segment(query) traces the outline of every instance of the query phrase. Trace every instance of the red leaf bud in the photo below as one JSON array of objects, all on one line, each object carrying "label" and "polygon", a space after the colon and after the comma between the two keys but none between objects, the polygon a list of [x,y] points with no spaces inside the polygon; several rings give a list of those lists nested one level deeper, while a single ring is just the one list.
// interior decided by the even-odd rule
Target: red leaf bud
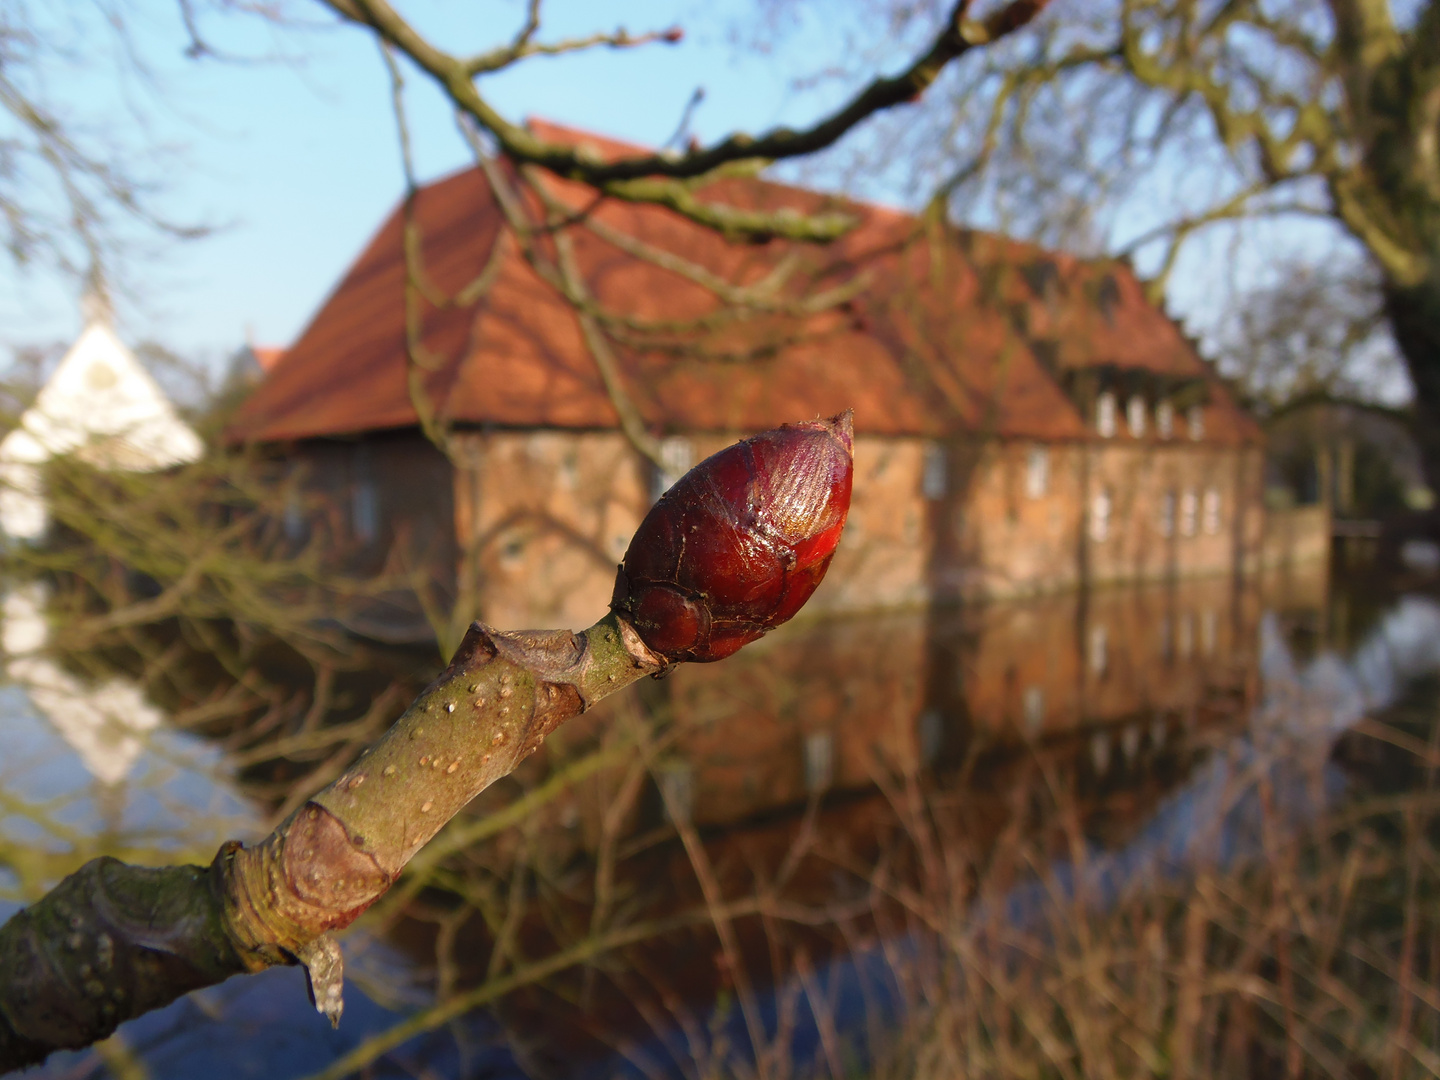
[{"label": "red leaf bud", "polygon": [[611,608],[629,620],[649,648],[672,662],[720,660],[791,618],[814,592],[830,564],[848,513],[853,479],[853,436],[849,411],[829,420],[787,424],[732,445],[700,463],[672,486],[649,512],[630,543],[616,581]]}]

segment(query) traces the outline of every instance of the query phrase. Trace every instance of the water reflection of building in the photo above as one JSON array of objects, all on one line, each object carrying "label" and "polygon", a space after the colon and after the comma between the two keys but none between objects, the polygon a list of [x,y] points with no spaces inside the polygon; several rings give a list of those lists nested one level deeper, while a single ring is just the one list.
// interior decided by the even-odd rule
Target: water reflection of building
[{"label": "water reflection of building", "polygon": [[[720,667],[680,669],[651,701],[673,737],[653,769],[669,822],[655,797],[634,814],[635,839],[605,892],[625,896],[626,917],[637,922],[731,905],[725,945],[706,922],[639,942],[589,975],[560,979],[544,993],[508,996],[501,1013],[534,1075],[575,1075],[588,1056],[607,1061],[616,1044],[667,1059],[662,1030],[650,1026],[689,1004],[704,1016],[720,987],[734,987],[738,964],[766,1009],[780,1008],[773,980],[795,979],[795,970],[874,950],[888,979],[906,970],[906,935],[953,927],[978,902],[998,904],[1024,883],[1073,881],[1060,869],[1084,850],[1102,867],[1106,851],[1144,852],[1150,823],[1207,774],[1210,747],[1243,737],[1261,700],[1259,662],[1263,596],[1211,580],[1109,590],[978,608],[937,623],[915,616],[799,626],[733,658],[729,679]],[[541,842],[549,849],[598,849],[615,782],[599,777],[572,813],[553,819]],[[564,922],[537,903],[527,942],[537,951]],[[681,823],[698,827],[705,869],[696,870],[694,845],[668,839]],[[565,888],[582,897],[585,861],[556,857],[577,875]],[[477,925],[475,939],[458,938],[482,957],[487,944]],[[584,991],[591,979],[615,992]],[[682,1075],[656,1065],[647,1075]]]},{"label": "water reflection of building", "polygon": [[[812,610],[853,611],[967,598],[1030,595],[1089,583],[1248,571],[1263,560],[1259,430],[1123,262],[1086,262],[987,234],[919,228],[914,218],[875,207],[851,206],[861,225],[823,252],[778,241],[742,249],[661,209],[586,197],[575,257],[601,304],[641,321],[713,310],[714,294],[613,239],[621,234],[722,275],[753,280],[769,272],[857,291],[844,305],[807,317],[760,312],[705,348],[767,348],[747,363],[700,362],[628,337],[613,344],[620,376],[647,424],[664,438],[658,471],[626,442],[573,310],[544,285],[509,241],[502,216],[479,169],[430,184],[406,204],[424,241],[427,281],[456,294],[498,253],[479,300],[422,310],[424,363],[407,363],[404,215],[397,208],[301,336],[237,415],[231,439],[269,445],[306,475],[319,505],[286,525],[347,550],[360,573],[427,563],[439,592],[472,598],[481,617],[498,625],[587,625],[608,602],[614,565],[660,483],[739,434],[852,406],[856,411],[856,490],[848,535]],[[739,201],[813,211],[827,203],[820,195],[754,179],[716,185]],[[453,429],[448,460],[418,432],[416,390]],[[618,144],[550,128],[552,137],[587,140],[605,154]],[[547,180],[558,200],[577,200],[575,189]]]},{"label": "water reflection of building", "polygon": [[[1247,595],[1228,608],[1200,589],[1170,596],[1148,590],[1118,591],[1058,630],[1074,610],[1047,616],[1015,605],[975,631],[958,666],[992,673],[974,680],[973,717],[994,718],[999,746],[975,765],[887,773],[885,786],[852,791],[810,810],[759,814],[738,822],[719,822],[704,806],[707,772],[698,765],[692,780],[704,862],[697,867],[691,842],[636,844],[620,886],[635,922],[688,910],[732,913],[721,935],[704,922],[655,936],[544,993],[509,997],[503,1011],[532,1075],[580,1075],[579,1060],[607,1062],[587,1075],[684,1075],[698,1044],[672,1037],[672,1027],[726,1035],[746,1047],[747,1029],[725,1008],[743,967],[770,1033],[787,1003],[858,1039],[885,1004],[933,1005],[927,948],[955,949],[954,961],[1006,978],[1031,948],[1044,955],[1060,920],[1083,927],[1091,914],[1185,896],[1189,878],[1273,856],[1312,827],[1346,786],[1331,755],[1336,739],[1440,670],[1440,606],[1412,597],[1392,606],[1349,648],[1322,647],[1306,660],[1286,638],[1283,625],[1306,609],[1295,581],[1283,597]],[[1046,687],[1081,682],[1078,706],[1030,747],[1006,732],[1027,666],[1018,662],[1026,642],[1069,653],[1070,662]],[[1098,698],[1086,696],[1093,654],[1089,629],[1104,625],[1107,688]],[[800,776],[804,739],[757,745],[753,757],[790,756],[789,776]],[[1320,881],[1340,872],[1332,823],[1319,833]],[[869,993],[853,1008],[860,963],[871,963]],[[740,732],[729,752],[744,756],[748,730]],[[826,974],[852,979],[844,992]],[[631,1071],[613,1065],[623,1053]]]},{"label": "water reflection of building", "polygon": [[47,596],[43,586],[33,583],[8,591],[0,609],[0,644],[8,680],[23,689],[37,711],[44,716],[73,750],[87,771],[106,786],[122,783],[140,757],[151,734],[163,725],[163,713],[147,699],[140,685],[119,675],[96,683],[86,682],[43,653],[50,635],[45,607]]},{"label": "water reflection of building", "polygon": [[[1033,745],[1066,746],[1099,778],[1133,767],[1140,752],[1162,752],[1168,742],[1216,717],[1238,715],[1253,698],[1260,598],[1256,590],[1236,591],[1223,581],[1201,579],[976,606],[941,617],[915,613],[814,621],[776,633],[721,665],[683,667],[650,691],[650,704],[673,737],[657,773],[670,805],[701,825],[726,825],[804,804],[812,795],[869,789],[884,772],[951,766],[979,755],[1014,752]],[[582,832],[603,818],[603,804],[579,809],[573,817]],[[590,797],[603,803],[608,789],[601,783]],[[575,724],[609,723],[601,716]]]}]

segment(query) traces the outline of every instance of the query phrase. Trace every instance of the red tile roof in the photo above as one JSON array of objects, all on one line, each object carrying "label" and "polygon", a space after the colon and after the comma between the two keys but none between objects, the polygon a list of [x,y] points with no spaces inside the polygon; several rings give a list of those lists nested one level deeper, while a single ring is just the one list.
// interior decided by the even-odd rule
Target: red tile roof
[{"label": "red tile roof", "polygon": [[[1257,432],[1168,317],[1147,302],[1133,272],[1123,262],[1087,262],[987,234],[926,227],[910,216],[765,181],[733,179],[707,187],[702,196],[734,205],[806,212],[840,208],[859,215],[860,225],[831,246],[732,243],[662,208],[595,197],[577,185],[549,181],[552,194],[606,226],[702,266],[732,282],[754,283],[791,269],[776,295],[795,303],[825,288],[865,285],[849,302],[818,313],[759,315],[707,334],[647,334],[617,350],[627,390],[656,430],[750,431],[854,406],[857,432],[938,436],[973,432],[1050,439],[1085,437],[1087,424],[1062,386],[1071,373],[1088,368],[1131,371],[1208,387],[1207,438],[1223,441],[1248,440]],[[422,241],[427,289],[453,298],[480,275],[498,238],[506,236],[499,272],[485,296],[470,306],[421,302],[425,367],[420,380],[438,415],[458,424],[605,429],[619,423],[571,308],[537,277],[510,238],[481,171],[474,168],[431,184],[417,194],[412,213]],[[390,215],[310,324],[241,409],[228,432],[234,441],[286,440],[414,425],[418,418],[406,385],[404,207]],[[631,324],[715,315],[723,307],[709,291],[674,272],[625,252],[585,228],[574,228],[576,259],[598,302]],[[611,141],[546,125],[546,135],[584,140],[605,154],[631,150]],[[746,350],[759,354],[743,361],[722,354]]]},{"label": "red tile roof", "polygon": [[267,372],[271,370],[283,356],[286,350],[282,347],[264,346],[257,346],[251,345],[250,350],[261,370]]}]

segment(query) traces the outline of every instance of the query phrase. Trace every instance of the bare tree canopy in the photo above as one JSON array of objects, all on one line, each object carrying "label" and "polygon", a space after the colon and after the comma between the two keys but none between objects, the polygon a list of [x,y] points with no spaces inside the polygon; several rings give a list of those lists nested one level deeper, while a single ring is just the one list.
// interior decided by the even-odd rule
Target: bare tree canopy
[{"label": "bare tree canopy", "polygon": [[659,204],[730,235],[752,239],[773,236],[824,241],[842,234],[851,222],[839,215],[802,216],[748,212],[698,199],[694,189],[728,171],[753,172],[774,162],[804,156],[826,149],[872,115],[920,98],[949,63],[1026,25],[1046,7],[1048,0],[1012,0],[972,19],[970,0],[956,0],[923,52],[896,75],[874,77],[839,108],[803,130],[779,127],[758,135],[736,133],[710,146],[693,146],[677,154],[651,153],[604,161],[577,146],[546,140],[500,114],[482,93],[476,80],[534,55],[549,55],[599,46],[624,47],[656,40],[680,40],[678,29],[634,38],[624,32],[550,44],[538,42],[540,2],[531,0],[525,24],[509,44],[469,57],[451,55],[420,34],[387,0],[320,0],[342,19],[371,29],[385,47],[403,54],[439,85],[460,111],[496,141],[500,153],[515,163],[538,166],[556,175],[588,184],[601,194],[615,198]]},{"label": "bare tree canopy", "polygon": [[1404,371],[1390,339],[1380,296],[1380,282],[1372,267],[1347,259],[1320,266],[1294,257],[1280,264],[1273,284],[1244,291],[1229,305],[1215,334],[1220,369],[1236,381],[1252,407],[1267,415],[1307,400],[1345,400],[1392,407],[1403,402],[1408,388]]},{"label": "bare tree canopy", "polygon": [[[1145,255],[1158,297],[1188,241],[1224,223],[1270,219],[1294,227],[1329,226],[1331,240],[1308,245],[1311,255],[1332,263],[1354,250],[1374,269],[1319,276],[1336,281],[1336,308],[1345,312],[1347,286],[1367,279],[1413,385],[1416,435],[1423,441],[1432,485],[1440,474],[1440,327],[1440,5],[1430,0],[1109,0],[1057,4],[1033,31],[947,72],[917,114],[881,128],[856,155],[908,180],[916,196],[940,199],[971,223],[996,226],[1069,247]],[[865,7],[895,33],[911,32],[936,17],[935,5],[884,3]],[[774,0],[771,11],[798,10],[801,6]]]},{"label": "bare tree canopy", "polygon": [[[183,237],[199,235],[204,229],[171,219],[161,208],[167,149],[149,134],[146,114],[156,90],[153,75],[131,32],[131,3],[72,6],[4,0],[0,4],[0,239],[8,255],[19,264],[44,262],[76,274],[92,273],[117,251],[128,228]],[[103,95],[87,94],[86,79],[109,77],[115,85]]]}]

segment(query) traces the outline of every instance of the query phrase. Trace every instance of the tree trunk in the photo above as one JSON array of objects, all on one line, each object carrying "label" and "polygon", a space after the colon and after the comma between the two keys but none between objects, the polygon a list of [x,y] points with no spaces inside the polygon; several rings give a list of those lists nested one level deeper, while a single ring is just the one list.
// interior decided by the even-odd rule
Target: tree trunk
[{"label": "tree trunk", "polygon": [[1390,284],[1385,287],[1385,307],[1394,338],[1404,358],[1414,388],[1414,416],[1412,434],[1418,446],[1426,482],[1432,491],[1440,495],[1440,269],[1419,285],[1406,287]]}]

